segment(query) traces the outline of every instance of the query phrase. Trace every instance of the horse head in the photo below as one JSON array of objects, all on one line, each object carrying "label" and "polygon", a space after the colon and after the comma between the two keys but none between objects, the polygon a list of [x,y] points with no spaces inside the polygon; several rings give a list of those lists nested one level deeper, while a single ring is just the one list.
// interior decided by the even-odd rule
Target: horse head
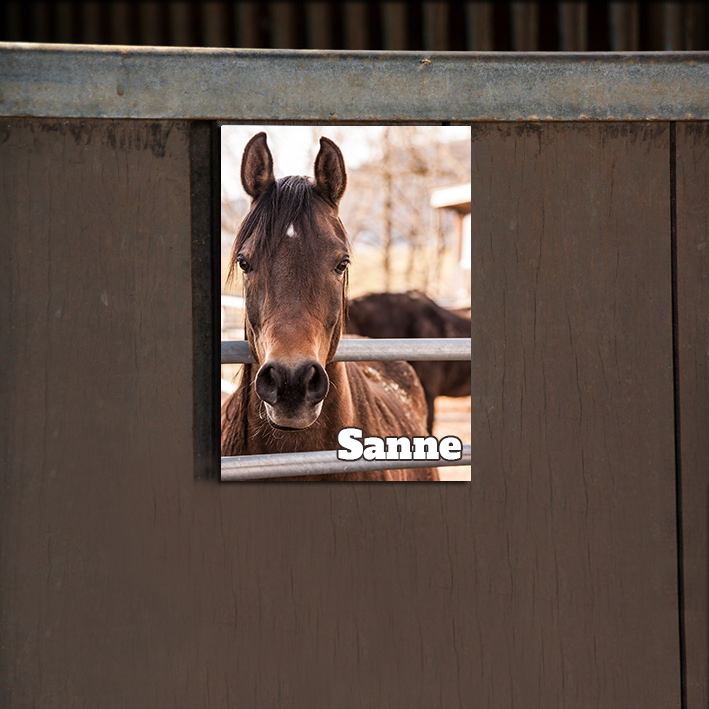
[{"label": "horse head", "polygon": [[262,132],[254,136],[245,147],[241,167],[242,185],[252,201],[250,210],[239,229],[232,254],[231,271],[238,267],[243,271],[246,336],[259,367],[254,388],[263,402],[269,422],[276,428],[289,430],[306,428],[318,420],[330,383],[325,367],[332,361],[340,339],[346,301],[347,269],[349,262],[348,238],[338,215],[338,206],[346,187],[346,172],[342,153],[334,142],[322,137],[314,167],[314,181],[306,177],[292,176],[276,180],[266,134]]}]

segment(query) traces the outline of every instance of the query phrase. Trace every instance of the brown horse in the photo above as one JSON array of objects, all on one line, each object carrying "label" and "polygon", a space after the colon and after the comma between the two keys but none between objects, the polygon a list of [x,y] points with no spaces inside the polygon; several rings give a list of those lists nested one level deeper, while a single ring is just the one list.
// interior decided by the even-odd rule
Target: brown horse
[{"label": "brown horse", "polygon": [[[409,291],[405,293],[373,293],[351,300],[349,304],[346,332],[374,338],[471,338],[471,318],[468,309],[449,310],[441,307],[423,293],[416,291]],[[471,395],[471,363],[467,361],[416,361],[411,364],[419,378],[425,393],[428,411],[427,428],[432,433],[434,418],[434,404],[436,396],[459,397]]]},{"label": "brown horse", "polygon": [[[357,427],[367,436],[425,436],[426,405],[423,391],[413,369],[405,362],[377,363],[332,362],[341,336],[347,300],[348,239],[337,210],[346,186],[346,170],[340,149],[329,139],[322,137],[314,168],[316,180],[295,176],[275,180],[272,159],[265,133],[258,133],[245,147],[241,168],[242,185],[252,199],[251,208],[240,227],[235,240],[230,267],[230,279],[238,266],[243,271],[246,336],[257,365],[245,365],[238,389],[222,408],[222,452],[223,456],[338,449],[337,435],[342,428]],[[287,480],[439,480],[436,468],[415,468],[380,472],[296,476]]]}]

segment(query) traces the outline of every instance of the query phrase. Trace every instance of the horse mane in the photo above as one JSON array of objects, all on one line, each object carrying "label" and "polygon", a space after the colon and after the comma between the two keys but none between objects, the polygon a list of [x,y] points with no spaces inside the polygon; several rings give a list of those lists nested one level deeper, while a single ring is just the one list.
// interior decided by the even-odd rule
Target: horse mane
[{"label": "horse mane", "polygon": [[[306,292],[310,292],[313,286],[312,271],[321,264],[322,240],[316,237],[323,231],[324,223],[329,223],[334,229],[336,235],[349,250],[350,245],[347,233],[340,219],[327,219],[328,205],[318,193],[312,180],[304,176],[288,176],[276,180],[253,205],[238,229],[231,254],[226,284],[232,285],[237,271],[237,257],[247,240],[251,239],[250,248],[255,259],[262,263],[271,263],[291,223],[299,237],[297,242],[300,253],[296,274],[298,285]],[[343,319],[347,314],[348,276],[345,272],[343,298]]]},{"label": "horse mane", "polygon": [[221,451],[229,451],[228,456],[246,448],[246,442],[251,434],[248,416],[248,400],[251,393],[250,383],[253,375],[252,364],[246,363],[243,367],[240,377],[240,383],[235,392],[224,404],[221,411]]}]

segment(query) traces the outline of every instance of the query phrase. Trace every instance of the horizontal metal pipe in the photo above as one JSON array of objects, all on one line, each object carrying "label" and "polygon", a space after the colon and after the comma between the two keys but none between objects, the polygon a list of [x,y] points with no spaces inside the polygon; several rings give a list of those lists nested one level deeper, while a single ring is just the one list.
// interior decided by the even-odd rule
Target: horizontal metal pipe
[{"label": "horizontal metal pipe", "polygon": [[202,119],[245,122],[418,123],[496,121],[564,121],[709,120],[709,52],[575,53],[265,50],[45,44],[0,42],[0,116],[172,119]]},{"label": "horizontal metal pipe", "polygon": [[[429,339],[421,338],[419,339],[344,339],[340,342],[333,361],[446,361],[467,360],[471,358],[471,338],[435,338]],[[256,361],[251,352],[247,340],[221,341],[221,364],[253,363]]]},{"label": "horizontal metal pipe", "polygon": [[337,451],[325,451],[238,456],[221,458],[221,481],[241,481],[305,475],[323,475],[339,473],[348,473],[413,468],[471,465],[471,445],[464,445],[461,460],[449,461],[441,459],[433,460],[368,461],[363,459],[355,461],[342,461],[337,459]]}]

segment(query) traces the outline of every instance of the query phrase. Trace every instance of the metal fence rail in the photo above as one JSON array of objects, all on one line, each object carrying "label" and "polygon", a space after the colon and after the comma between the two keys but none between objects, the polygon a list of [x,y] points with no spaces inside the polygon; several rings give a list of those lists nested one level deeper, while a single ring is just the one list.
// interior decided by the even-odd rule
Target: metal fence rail
[{"label": "metal fence rail", "polygon": [[319,475],[414,468],[471,465],[471,445],[464,445],[461,459],[452,462],[444,459],[428,460],[408,460],[374,461],[363,460],[351,461],[342,461],[337,458],[337,451],[325,451],[255,455],[227,457],[221,458],[221,481],[241,481],[305,475]]},{"label": "metal fence rail", "polygon": [[[471,358],[471,338],[387,339],[344,339],[340,342],[333,361],[449,361],[466,360]],[[221,346],[221,364],[255,363],[246,339],[237,341],[222,341]]]},{"label": "metal fence rail", "polygon": [[709,52],[592,53],[380,52],[221,49],[6,43],[0,42],[0,116],[127,118],[218,120],[264,123],[272,121],[386,123],[506,121],[641,120],[697,120],[709,118]]},{"label": "metal fence rail", "polygon": [[[434,460],[394,460],[388,461],[372,460],[345,461],[337,459],[337,450],[326,451],[221,457],[221,481],[241,481],[305,475],[320,475],[413,468],[471,465],[471,445],[464,445],[461,459],[453,461],[438,458]],[[471,358],[471,338],[442,338],[422,339],[342,339],[333,361],[380,361],[467,360]],[[247,341],[225,341],[221,343],[221,364],[255,363]]]}]

